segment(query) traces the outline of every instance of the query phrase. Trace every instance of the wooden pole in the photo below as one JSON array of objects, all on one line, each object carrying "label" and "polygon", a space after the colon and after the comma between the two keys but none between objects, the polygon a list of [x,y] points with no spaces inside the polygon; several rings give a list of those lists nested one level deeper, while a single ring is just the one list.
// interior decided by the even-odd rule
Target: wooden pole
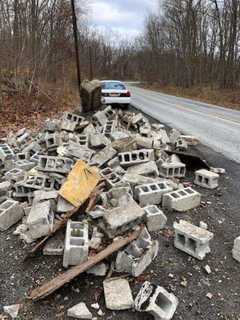
[{"label": "wooden pole", "polygon": [[80,66],[79,49],[78,34],[78,30],[76,14],[75,4],[75,0],[71,0],[72,12],[72,17],[73,31],[75,46],[76,64],[77,68],[77,72],[78,88],[80,100],[81,100],[81,70]]}]

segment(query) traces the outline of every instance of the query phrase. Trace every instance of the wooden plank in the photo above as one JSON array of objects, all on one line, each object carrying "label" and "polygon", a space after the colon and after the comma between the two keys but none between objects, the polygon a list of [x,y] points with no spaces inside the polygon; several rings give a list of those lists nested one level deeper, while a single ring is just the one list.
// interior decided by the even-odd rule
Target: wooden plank
[{"label": "wooden plank", "polygon": [[68,283],[77,276],[82,273],[89,269],[103,260],[115,252],[119,250],[134,240],[138,238],[142,229],[141,227],[139,230],[133,232],[126,237],[119,240],[115,241],[111,244],[105,249],[94,256],[89,258],[87,261],[76,266],[61,274],[49,281],[44,283],[43,285],[33,290],[30,294],[28,298],[34,301],[45,298],[67,283]]}]

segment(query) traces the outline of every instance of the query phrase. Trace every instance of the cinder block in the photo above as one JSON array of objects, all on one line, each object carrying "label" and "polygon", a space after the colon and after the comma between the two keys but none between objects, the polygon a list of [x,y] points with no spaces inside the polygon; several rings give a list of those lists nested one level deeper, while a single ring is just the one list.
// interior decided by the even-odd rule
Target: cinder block
[{"label": "cinder block", "polygon": [[26,180],[18,183],[17,186],[22,186],[30,189],[31,191],[36,190],[41,190],[43,189],[47,191],[50,191],[54,189],[54,180],[47,176],[39,175],[35,175],[31,176],[32,175],[28,176]]},{"label": "cinder block", "polygon": [[67,268],[69,266],[73,265],[77,265],[87,260],[88,258],[89,245],[88,232],[88,223],[76,222],[69,220],[68,221],[66,231],[65,242],[63,262],[63,266]]},{"label": "cinder block", "polygon": [[201,201],[201,194],[194,190],[190,187],[187,188],[178,190],[177,190],[163,195],[162,204],[163,208],[165,208],[169,210],[175,210],[181,212],[189,210],[195,208],[199,206]]},{"label": "cinder block", "polygon": [[104,164],[110,160],[117,154],[116,150],[111,147],[111,145],[107,145],[105,148],[98,152],[92,157],[91,162],[94,165],[98,165],[100,167],[104,165]]},{"label": "cinder block", "polygon": [[68,173],[71,169],[73,165],[73,160],[67,158],[50,156],[40,156],[38,164],[38,169],[42,171],[51,172],[64,173]]},{"label": "cinder block", "polygon": [[118,252],[116,260],[116,272],[126,272],[130,274],[135,277],[137,277],[143,273],[156,257],[158,253],[159,247],[158,241],[152,241],[149,233],[145,227],[140,235],[138,239],[134,241],[123,250]]},{"label": "cinder block", "polygon": [[108,120],[104,126],[103,130],[103,134],[108,138],[110,138],[112,133],[114,132],[116,125],[115,121],[113,120]]},{"label": "cinder block", "polygon": [[134,165],[154,160],[154,150],[152,149],[143,149],[139,150],[135,150],[131,152],[129,152],[119,153],[118,158],[119,156],[120,165],[124,167],[128,167]]},{"label": "cinder block", "polygon": [[30,132],[29,132],[25,130],[25,132],[17,137],[17,144],[22,146],[22,147],[30,143],[32,140]]},{"label": "cinder block", "polygon": [[147,229],[151,232],[158,231],[164,228],[166,224],[167,220],[167,218],[161,209],[160,209],[155,205],[149,205],[144,208],[146,214],[147,224]]},{"label": "cinder block", "polygon": [[32,142],[22,149],[23,154],[24,153],[26,153],[30,156],[28,157],[32,157],[35,154],[41,152],[41,147],[39,143],[35,141]]},{"label": "cinder block", "polygon": [[112,131],[111,134],[111,140],[114,141],[125,139],[129,138],[129,133],[124,131]]},{"label": "cinder block", "polygon": [[135,198],[138,200],[141,206],[151,205],[155,204],[159,204],[162,202],[162,198],[165,193],[169,193],[173,190],[171,186],[170,186],[165,182],[160,182],[158,183],[153,183],[141,185],[136,187],[134,193]]},{"label": "cinder block", "polygon": [[207,230],[193,225],[186,221],[180,219],[179,223],[175,222],[173,226],[175,231],[175,236],[174,243],[175,247],[179,249],[200,260],[202,260],[205,258],[206,254],[210,252],[209,242],[213,238],[214,234]]},{"label": "cinder block", "polygon": [[138,225],[143,218],[145,214],[144,210],[134,201],[130,194],[125,194],[118,199],[117,200],[118,206],[111,209],[105,211],[103,218],[103,220],[99,225],[104,232],[111,238],[113,238],[118,235],[123,233],[137,225]]},{"label": "cinder block", "polygon": [[35,167],[36,166],[35,162],[34,162],[27,160],[19,160],[15,162],[15,167],[24,171],[28,171]]},{"label": "cinder block", "polygon": [[89,136],[85,134],[82,134],[78,136],[79,140],[79,144],[83,147],[88,147],[89,143]]},{"label": "cinder block", "polygon": [[188,145],[187,141],[183,138],[179,137],[176,141],[175,146],[176,150],[183,151],[183,152],[187,151],[188,147]]},{"label": "cinder block", "polygon": [[[92,150],[88,149],[88,147],[83,145],[79,145],[80,143],[71,142],[68,146],[64,147],[60,147],[63,151],[61,154],[62,156],[79,159],[83,160],[88,163],[92,157],[94,153]],[[58,152],[60,155],[59,149],[58,147]],[[82,140],[82,143],[84,143],[84,140]],[[86,139],[85,142],[87,143]]]},{"label": "cinder block", "polygon": [[21,169],[13,168],[15,169],[11,169],[11,170],[6,172],[5,175],[6,180],[10,181],[11,182],[17,182],[23,180],[25,176],[25,172]]},{"label": "cinder block", "polygon": [[13,151],[8,144],[4,143],[5,144],[0,144],[0,161],[1,159],[4,163],[5,160],[9,160],[14,158],[14,153]]},{"label": "cinder block", "polygon": [[0,230],[2,231],[6,230],[19,221],[24,215],[24,211],[22,207],[20,206],[18,202],[10,199],[8,199],[6,200],[0,204]]},{"label": "cinder block", "polygon": [[56,200],[58,197],[58,192],[54,190],[49,191],[41,190],[37,190],[35,191],[34,192],[34,202],[40,202],[48,200]]},{"label": "cinder block", "polygon": [[77,114],[68,112],[64,112],[63,117],[65,119],[70,121],[79,123],[83,121],[84,119],[85,118]]},{"label": "cinder block", "polygon": [[142,286],[135,300],[135,308],[137,311],[150,313],[154,318],[156,320],[171,320],[173,317],[178,305],[178,299],[174,294],[170,293],[162,287],[154,285],[147,281],[142,285]]},{"label": "cinder block", "polygon": [[90,143],[91,147],[96,148],[105,147],[106,145],[111,143],[111,142],[106,136],[101,133],[95,133],[90,135]]},{"label": "cinder block", "polygon": [[54,133],[50,134],[48,132],[45,136],[44,142],[44,146],[46,150],[56,150],[60,143],[60,138],[58,133]]},{"label": "cinder block", "polygon": [[47,119],[44,123],[44,130],[50,132],[54,132],[58,130],[59,128],[59,120],[55,119]]},{"label": "cinder block", "polygon": [[234,240],[234,245],[232,250],[232,254],[233,258],[239,262],[240,262],[240,236],[238,237]]},{"label": "cinder block", "polygon": [[22,153],[17,153],[16,156],[17,160],[25,160],[29,159],[29,155],[28,152],[23,153],[25,152],[20,152]]},{"label": "cinder block", "polygon": [[8,181],[3,181],[5,182],[1,182],[0,185],[0,197],[5,196],[6,196],[11,187],[11,183]]},{"label": "cinder block", "polygon": [[219,175],[219,174],[209,171],[205,169],[200,169],[202,170],[197,170],[195,173],[195,178],[194,182],[195,184],[208,189],[214,189],[218,187]]},{"label": "cinder block", "polygon": [[53,228],[53,222],[54,216],[51,207],[51,203],[49,199],[48,201],[40,202],[34,202],[30,212],[27,218],[28,234],[32,239],[37,239],[41,237],[45,236],[52,232]]},{"label": "cinder block", "polygon": [[178,178],[184,177],[186,173],[186,165],[180,162],[165,162],[161,164],[160,164],[158,168],[159,170],[159,174],[164,177],[167,178],[177,177]]},{"label": "cinder block", "polygon": [[68,132],[73,132],[78,129],[78,128],[80,125],[85,119],[82,117],[76,114],[68,112],[65,112],[63,115],[61,123],[61,130],[70,131]]},{"label": "cinder block", "polygon": [[122,180],[122,177],[118,174],[113,171],[114,170],[109,167],[108,167],[100,171],[101,174],[106,180],[108,187],[112,188],[117,186],[121,184]]},{"label": "cinder block", "polygon": [[115,117],[116,113],[111,107],[112,106],[109,106],[104,109],[104,110],[96,112],[93,116],[93,122],[96,124],[103,126],[107,123],[108,120],[112,120]]}]

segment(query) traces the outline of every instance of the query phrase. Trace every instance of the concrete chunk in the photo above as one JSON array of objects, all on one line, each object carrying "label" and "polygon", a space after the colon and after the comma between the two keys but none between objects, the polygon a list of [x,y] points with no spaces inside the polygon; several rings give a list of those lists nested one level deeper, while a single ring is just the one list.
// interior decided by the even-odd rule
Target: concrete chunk
[{"label": "concrete chunk", "polygon": [[104,292],[106,307],[107,309],[114,310],[125,310],[130,309],[133,307],[134,303],[131,290],[129,284],[129,282],[125,279],[117,279],[111,278],[113,279],[108,279],[103,282]]},{"label": "concrete chunk", "polygon": [[110,146],[112,145],[107,145],[105,148],[94,155],[93,156],[90,163],[98,165],[99,167],[103,165],[115,156],[117,152],[115,152],[117,151]]},{"label": "concrete chunk", "polygon": [[103,223],[104,224],[100,225],[103,230],[110,238],[114,238],[115,236],[120,234],[130,229],[139,223],[145,214],[144,210],[135,202],[129,194],[126,194],[119,199],[119,206],[115,208],[105,211],[103,218]]},{"label": "concrete chunk", "polygon": [[146,176],[157,177],[159,176],[159,172],[156,164],[155,161],[150,161],[148,162],[132,166],[127,169],[127,174],[137,174]]},{"label": "concrete chunk", "polygon": [[85,303],[81,302],[76,305],[68,309],[67,314],[68,317],[71,317],[77,319],[92,319],[92,314],[88,309]]}]

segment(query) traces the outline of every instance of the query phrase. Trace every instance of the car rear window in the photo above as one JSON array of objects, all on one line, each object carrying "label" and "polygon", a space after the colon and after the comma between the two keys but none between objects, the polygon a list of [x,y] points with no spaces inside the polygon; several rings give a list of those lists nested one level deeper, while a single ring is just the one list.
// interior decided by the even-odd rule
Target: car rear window
[{"label": "car rear window", "polygon": [[103,82],[102,85],[102,89],[107,90],[115,90],[113,89],[120,90],[126,90],[126,87],[124,86],[125,85],[119,82]]}]

